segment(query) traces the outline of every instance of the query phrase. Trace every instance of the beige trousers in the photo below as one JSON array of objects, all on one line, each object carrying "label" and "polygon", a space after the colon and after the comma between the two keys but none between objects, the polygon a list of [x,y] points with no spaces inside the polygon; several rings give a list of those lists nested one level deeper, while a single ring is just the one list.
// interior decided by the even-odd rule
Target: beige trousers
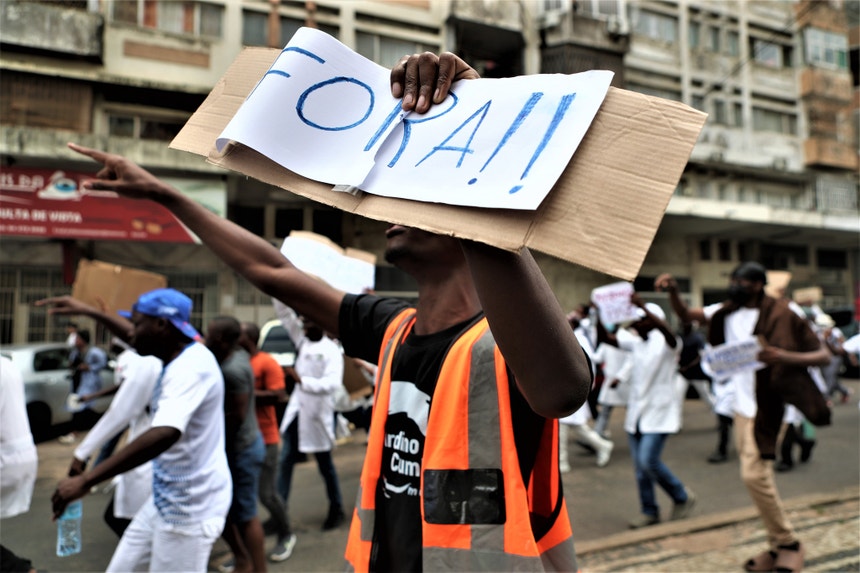
[{"label": "beige trousers", "polygon": [[766,529],[769,543],[774,550],[780,545],[788,545],[798,540],[784,509],[776,487],[774,476],[773,461],[761,459],[759,450],[754,438],[754,419],[736,415],[734,421],[735,442],[740,461],[740,470],[741,478],[758,510]]}]

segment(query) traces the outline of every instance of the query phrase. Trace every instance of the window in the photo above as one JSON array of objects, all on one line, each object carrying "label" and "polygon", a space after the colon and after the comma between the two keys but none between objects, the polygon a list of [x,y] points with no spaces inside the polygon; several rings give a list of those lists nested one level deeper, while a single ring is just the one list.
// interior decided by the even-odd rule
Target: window
[{"label": "window", "polygon": [[720,53],[720,29],[714,26],[708,28],[708,41],[710,50],[714,53]]},{"label": "window", "polygon": [[795,114],[789,113],[758,107],[753,107],[753,129],[756,131],[773,132],[793,135],[797,135],[797,119]]},{"label": "window", "polygon": [[676,18],[666,15],[644,10],[641,10],[636,18],[635,31],[638,34],[656,40],[660,40],[672,44],[676,43],[677,39],[677,31],[678,23]]},{"label": "window", "polygon": [[268,46],[268,14],[261,12],[243,10],[242,31],[242,43],[246,46]]},{"label": "window", "polygon": [[700,95],[693,95],[691,101],[691,106],[696,109],[701,111],[705,111],[705,98]]},{"label": "window", "polygon": [[698,22],[692,21],[689,23],[688,36],[688,41],[690,49],[695,49],[699,47],[700,42],[701,24]]},{"label": "window", "polygon": [[265,237],[265,208],[263,207],[240,205],[231,205],[231,214],[230,219],[240,226],[260,237]]},{"label": "window", "polygon": [[108,111],[108,135],[115,137],[128,137],[149,140],[170,141],[177,135],[184,125],[187,118],[186,116],[167,115],[163,116],[141,114],[130,112]]},{"label": "window", "polygon": [[813,28],[807,28],[804,33],[805,61],[810,65],[836,69],[847,69],[848,65],[847,55],[848,51],[848,41],[845,35],[835,33]]},{"label": "window", "polygon": [[743,127],[743,105],[740,103],[733,103],[732,107],[733,111],[732,118],[734,127]]},{"label": "window", "polygon": [[304,221],[303,208],[278,208],[275,212],[275,226],[274,235],[278,238],[284,238],[288,236],[292,230],[303,230]]},{"label": "window", "polygon": [[699,259],[702,261],[711,261],[711,243],[709,239],[699,240]]},{"label": "window", "polygon": [[0,122],[4,125],[13,125],[74,131],[88,134],[92,129],[92,119],[93,91],[92,84],[49,76],[21,73],[3,70],[0,86]]},{"label": "window", "polygon": [[114,21],[158,29],[171,33],[220,38],[222,34],[224,5],[205,2],[158,0],[113,0],[111,13]]},{"label": "window", "polygon": [[792,50],[791,46],[767,41],[761,39],[751,38],[751,54],[757,64],[774,69],[778,69],[791,67],[792,63]]},{"label": "window", "polygon": [[437,52],[439,47],[408,40],[404,40],[365,32],[356,31],[356,51],[362,55],[385,67],[391,67],[405,54],[420,53],[426,51]]},{"label": "window", "polygon": [[717,244],[718,256],[719,260],[725,262],[732,260],[731,255],[731,242],[728,240],[719,240]]},{"label": "window", "polygon": [[667,89],[658,87],[647,86],[630,82],[626,87],[626,89],[648,95],[676,101],[681,101],[681,95],[680,91]]},{"label": "window", "polygon": [[736,31],[730,31],[727,33],[726,52],[727,54],[733,57],[736,57],[740,55],[740,44],[739,33]]},{"label": "window", "polygon": [[847,251],[841,250],[819,249],[818,248],[817,255],[818,266],[821,268],[834,269],[848,269],[847,255]]},{"label": "window", "polygon": [[[280,20],[280,46],[286,46],[298,29],[306,25],[305,20],[283,17]],[[326,33],[335,38],[339,38],[339,30],[337,26],[332,26],[317,22],[316,26],[319,30]]]},{"label": "window", "polygon": [[712,120],[714,124],[724,125],[728,123],[727,119],[726,106],[725,101],[717,99],[712,101],[713,115]]}]

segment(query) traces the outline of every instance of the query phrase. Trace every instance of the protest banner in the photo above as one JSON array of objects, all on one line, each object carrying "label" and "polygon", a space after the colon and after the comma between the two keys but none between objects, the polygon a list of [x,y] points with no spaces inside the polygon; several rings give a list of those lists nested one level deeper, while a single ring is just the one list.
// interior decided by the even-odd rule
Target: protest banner
[{"label": "protest banner", "polygon": [[821,287],[813,286],[794,290],[792,296],[794,301],[802,305],[810,305],[821,302],[823,298],[823,291]]},{"label": "protest banner", "polygon": [[762,348],[761,343],[758,338],[753,337],[742,341],[728,342],[708,349],[702,352],[701,363],[703,371],[715,380],[724,380],[737,373],[757,370],[765,367],[767,365],[758,361],[757,357]]},{"label": "protest banner", "polygon": [[[683,104],[628,91],[611,88],[590,127],[550,191],[535,211],[446,205],[361,193],[352,194],[332,191],[332,185],[302,177],[245,145],[231,144],[216,149],[215,144],[247,98],[282,55],[282,50],[249,48],[242,52],[172,143],[170,147],[203,155],[210,162],[356,215],[482,242],[515,252],[525,246],[604,273],[631,281],[637,274],[707,116]],[[270,118],[283,113],[290,104],[278,99],[265,117]],[[442,134],[435,147],[468,148],[463,142],[442,145],[451,130]],[[616,249],[618,228],[625,229],[625,248]],[[279,132],[280,141],[294,140],[300,146],[304,140]],[[527,163],[536,154],[534,149],[520,150]],[[342,162],[343,158],[328,154],[320,158],[327,162]],[[405,175],[410,186],[421,184],[421,177]],[[466,84],[493,80],[471,80],[455,85],[458,94]],[[510,106],[522,110],[526,103],[520,99]],[[328,127],[337,127],[342,118],[334,118]],[[367,107],[367,100],[357,96],[360,105]],[[515,149],[502,145],[506,153]],[[508,192],[516,185],[502,187]],[[520,80],[528,83],[532,75]],[[427,128],[439,123],[427,122]],[[497,100],[506,96],[498,92]]]},{"label": "protest banner", "polygon": [[630,302],[634,289],[632,284],[628,282],[617,282],[595,288],[591,294],[591,300],[598,308],[600,315],[600,319],[605,325],[623,323],[638,319],[637,307]]}]

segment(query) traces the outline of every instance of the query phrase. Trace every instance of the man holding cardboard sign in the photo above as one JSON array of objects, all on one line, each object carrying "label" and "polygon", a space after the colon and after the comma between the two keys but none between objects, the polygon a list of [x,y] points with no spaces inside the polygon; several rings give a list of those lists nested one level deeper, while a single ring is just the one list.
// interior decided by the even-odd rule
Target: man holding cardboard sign
[{"label": "man holding cardboard sign", "polygon": [[[520,570],[577,570],[572,535],[558,472],[557,418],[570,414],[584,402],[591,380],[589,365],[555,297],[528,250],[516,253],[396,225],[388,228],[386,258],[413,276],[418,282],[419,298],[416,308],[395,299],[345,293],[303,274],[270,243],[184,199],[180,193],[124,158],[76,146],[71,147],[105,165],[89,188],[112,190],[128,197],[156,200],[169,208],[229,265],[263,291],[305,315],[342,341],[345,353],[380,364],[373,418],[357,507],[353,517],[346,557],[355,570]],[[453,81],[479,77],[475,71],[454,54],[424,54],[404,57],[391,74],[392,95],[403,98],[403,108],[422,113],[446,97]]]}]

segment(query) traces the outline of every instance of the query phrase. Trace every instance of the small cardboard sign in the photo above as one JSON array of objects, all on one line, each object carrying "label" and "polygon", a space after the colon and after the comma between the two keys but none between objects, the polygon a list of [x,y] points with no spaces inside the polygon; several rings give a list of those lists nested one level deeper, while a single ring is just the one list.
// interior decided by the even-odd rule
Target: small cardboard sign
[{"label": "small cardboard sign", "polygon": [[793,300],[801,305],[819,303],[823,297],[823,292],[821,287],[815,286],[813,287],[803,288],[794,290],[793,295]]},{"label": "small cardboard sign", "polygon": [[375,270],[376,256],[372,253],[353,248],[343,249],[325,236],[306,231],[292,231],[284,241],[281,251],[296,267],[345,292],[357,294],[373,290],[375,285]]},{"label": "small cardboard sign", "polygon": [[702,352],[701,359],[701,364],[703,371],[715,380],[725,380],[733,375],[742,372],[759,370],[767,365],[758,361],[757,357],[762,348],[759,338],[754,337],[745,340],[734,342],[728,342],[708,349]]},{"label": "small cardboard sign", "polygon": [[630,282],[617,282],[593,289],[590,300],[596,304],[600,313],[600,320],[605,324],[619,324],[638,319],[636,311],[637,307],[631,303],[631,296],[635,290]]},{"label": "small cardboard sign", "polygon": [[[478,241],[514,252],[524,246],[625,280],[635,279],[706,119],[706,115],[678,102],[611,87],[583,140],[547,196],[535,211],[456,206],[371,195],[332,192],[332,186],[299,176],[252,149],[241,145],[227,145],[221,153],[214,147],[218,138],[252,91],[282,53],[279,49],[245,48],[172,142],[170,147],[202,155],[211,162],[310,199],[363,217],[418,228],[435,233]],[[618,233],[624,231],[624,248],[618,248]]]},{"label": "small cardboard sign", "polygon": [[82,259],[79,263],[72,291],[73,297],[112,315],[121,310],[130,310],[141,294],[159,288],[166,288],[168,278],[159,274],[96,260]]}]

